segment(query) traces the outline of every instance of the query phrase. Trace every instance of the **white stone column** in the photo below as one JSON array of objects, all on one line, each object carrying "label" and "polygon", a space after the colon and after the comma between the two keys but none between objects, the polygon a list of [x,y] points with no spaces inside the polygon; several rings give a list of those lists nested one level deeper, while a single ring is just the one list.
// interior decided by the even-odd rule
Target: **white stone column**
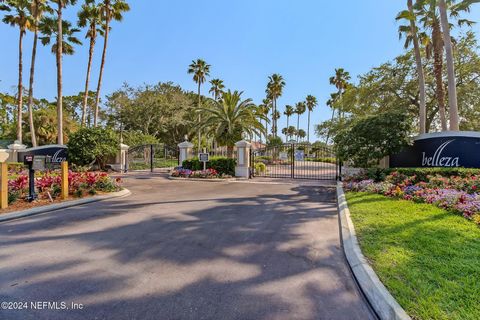
[{"label": "white stone column", "polygon": [[181,142],[183,143],[178,144],[179,150],[179,160],[180,166],[182,166],[184,161],[192,158],[192,150],[194,145],[191,143],[187,141]]},{"label": "white stone column", "polygon": [[8,148],[10,151],[10,155],[7,161],[8,162],[22,162],[23,164],[23,159],[19,159],[19,152],[26,149],[27,147],[19,142],[20,141],[15,141],[14,143],[8,146]]},{"label": "white stone column", "polygon": [[250,178],[250,155],[251,143],[248,142],[244,140],[237,142],[235,145],[237,149],[237,164],[235,168],[235,175],[238,177],[246,178]]},{"label": "white stone column", "polygon": [[120,170],[121,172],[125,172],[127,170],[128,162],[128,154],[129,146],[122,143],[120,143],[120,149],[119,158]]}]

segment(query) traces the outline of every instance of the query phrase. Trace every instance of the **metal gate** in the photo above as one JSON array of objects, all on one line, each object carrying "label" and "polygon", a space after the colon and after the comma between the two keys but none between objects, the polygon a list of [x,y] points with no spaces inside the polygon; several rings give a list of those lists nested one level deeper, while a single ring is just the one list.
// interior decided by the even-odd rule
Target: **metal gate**
[{"label": "metal gate", "polygon": [[269,147],[252,151],[251,159],[252,177],[258,177],[279,178],[300,179],[323,180],[338,180],[340,175],[339,168],[334,150],[329,147],[298,143],[288,143],[279,146]]},{"label": "metal gate", "polygon": [[179,152],[177,147],[171,147],[164,144],[147,144],[130,148],[128,151],[128,158],[126,171],[142,171],[149,170],[153,173],[156,169],[171,170],[179,165]]}]

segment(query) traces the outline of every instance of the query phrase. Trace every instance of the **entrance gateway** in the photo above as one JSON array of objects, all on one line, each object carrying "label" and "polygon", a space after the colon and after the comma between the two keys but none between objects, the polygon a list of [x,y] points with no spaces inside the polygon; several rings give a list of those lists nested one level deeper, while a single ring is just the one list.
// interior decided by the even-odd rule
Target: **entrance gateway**
[{"label": "entrance gateway", "polygon": [[252,177],[280,178],[295,179],[326,180],[338,180],[341,174],[334,150],[326,146],[316,146],[305,143],[299,143],[291,142],[279,146],[267,147],[251,151],[251,173]]}]

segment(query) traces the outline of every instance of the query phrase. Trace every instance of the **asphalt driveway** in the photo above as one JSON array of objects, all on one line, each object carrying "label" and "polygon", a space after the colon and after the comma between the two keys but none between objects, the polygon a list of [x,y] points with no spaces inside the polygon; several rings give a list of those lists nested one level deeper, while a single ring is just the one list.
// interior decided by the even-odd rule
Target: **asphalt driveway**
[{"label": "asphalt driveway", "polygon": [[340,245],[334,190],[319,187],[284,184],[217,183],[170,181],[163,177],[146,175],[127,179],[127,187],[134,193],[130,197],[61,210],[43,215],[0,224],[0,301],[25,302],[21,310],[0,310],[0,319],[348,319],[373,319],[372,315],[357,289],[344,259]]}]

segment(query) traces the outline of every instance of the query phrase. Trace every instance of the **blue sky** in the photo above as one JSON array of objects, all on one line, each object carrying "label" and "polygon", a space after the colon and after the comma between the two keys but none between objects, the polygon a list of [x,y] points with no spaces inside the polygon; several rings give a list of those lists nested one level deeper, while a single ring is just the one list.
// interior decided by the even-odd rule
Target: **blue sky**
[{"label": "blue sky", "polygon": [[[195,85],[186,71],[191,59],[202,58],[212,65],[211,76],[223,79],[228,88],[244,91],[244,97],[251,97],[258,104],[263,98],[268,75],[278,73],[283,75],[287,84],[279,103],[280,110],[287,104],[293,104],[304,99],[310,93],[319,99],[319,106],[312,116],[312,122],[317,123],[329,117],[331,111],[324,105],[334,88],[329,85],[328,80],[335,68],[342,67],[351,72],[353,78],[367,71],[372,67],[395,57],[403,51],[402,44],[398,38],[395,16],[405,5],[406,1],[394,0],[346,0],[340,1],[312,0],[266,0],[142,1],[130,1],[132,9],[126,16],[123,23],[113,24],[102,93],[110,93],[126,82],[132,85],[162,81],[172,81],[189,90],[195,90]],[[0,91],[13,92],[17,79],[17,30],[2,24],[0,30],[3,45],[0,54]],[[88,46],[77,47],[76,55],[64,58],[64,95],[75,94],[83,90]],[[49,49],[40,47],[36,75],[36,96],[54,99],[56,90],[55,60]],[[25,38],[25,80],[28,74],[31,39],[30,35]],[[101,47],[100,42],[96,49],[93,81],[96,82],[98,65],[100,61]],[[472,11],[471,18],[480,20],[480,7]],[[75,20],[76,8],[69,8],[66,16]],[[284,128],[286,120],[282,117],[278,128]],[[306,129],[306,115],[302,120],[302,126]]]}]

